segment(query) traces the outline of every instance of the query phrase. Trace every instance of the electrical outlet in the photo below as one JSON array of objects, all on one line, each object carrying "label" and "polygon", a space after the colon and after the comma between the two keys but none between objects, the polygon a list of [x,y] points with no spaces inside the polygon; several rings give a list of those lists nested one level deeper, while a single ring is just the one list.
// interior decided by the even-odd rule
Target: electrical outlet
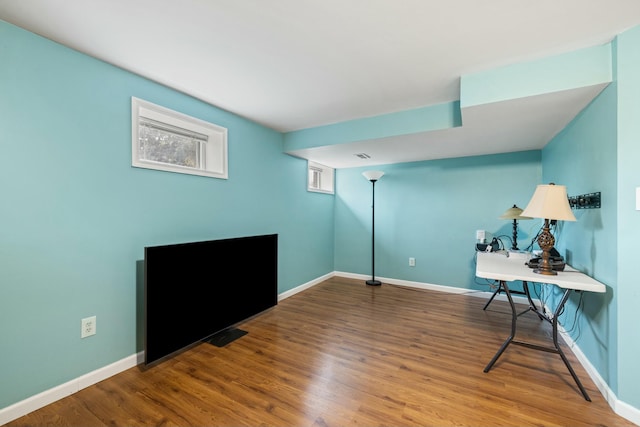
[{"label": "electrical outlet", "polygon": [[92,317],[85,318],[81,320],[81,338],[85,338],[89,336],[97,334],[96,333],[96,316],[92,316]]},{"label": "electrical outlet", "polygon": [[415,267],[415,258],[411,257],[409,259],[409,266],[414,267]]}]

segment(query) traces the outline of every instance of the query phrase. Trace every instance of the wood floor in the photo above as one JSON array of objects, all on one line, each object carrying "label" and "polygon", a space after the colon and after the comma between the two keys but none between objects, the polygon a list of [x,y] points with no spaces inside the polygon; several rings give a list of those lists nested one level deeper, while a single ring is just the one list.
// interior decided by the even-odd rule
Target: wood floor
[{"label": "wood floor", "polygon": [[[238,326],[249,333],[221,349],[206,343],[198,345],[150,369],[133,368],[14,421],[6,426],[318,426],[633,426],[612,411],[568,347],[566,353],[593,401],[585,401],[558,355],[511,345],[488,374],[482,370],[508,335],[511,313],[505,302],[495,301],[483,312],[484,298],[393,286],[369,287],[353,279],[333,278],[279,303],[276,307]],[[519,318],[519,338],[547,344],[551,327],[531,313]]]}]

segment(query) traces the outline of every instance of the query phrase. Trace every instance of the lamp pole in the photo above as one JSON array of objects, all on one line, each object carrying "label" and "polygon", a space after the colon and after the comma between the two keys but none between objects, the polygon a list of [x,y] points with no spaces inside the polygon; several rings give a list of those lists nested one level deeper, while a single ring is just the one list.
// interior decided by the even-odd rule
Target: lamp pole
[{"label": "lamp pole", "polygon": [[371,260],[371,265],[372,275],[371,279],[366,281],[366,285],[373,286],[380,286],[381,282],[375,279],[375,184],[380,177],[385,173],[381,171],[367,171],[362,174],[372,183],[372,221]]},{"label": "lamp pole", "polygon": [[365,284],[372,286],[380,286],[381,282],[375,279],[375,186],[376,180],[372,180],[372,240],[372,258],[371,262],[372,266],[372,276],[371,280],[367,280]]}]

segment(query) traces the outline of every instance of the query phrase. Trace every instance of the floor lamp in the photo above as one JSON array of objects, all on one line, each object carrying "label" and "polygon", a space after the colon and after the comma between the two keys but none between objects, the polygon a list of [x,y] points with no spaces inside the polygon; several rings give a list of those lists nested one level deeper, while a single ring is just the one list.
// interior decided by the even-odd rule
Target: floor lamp
[{"label": "floor lamp", "polygon": [[371,248],[372,252],[371,259],[372,266],[371,270],[371,280],[367,280],[365,284],[372,286],[380,286],[381,282],[375,279],[375,184],[385,173],[381,171],[363,171],[363,176],[372,183],[372,241]]}]

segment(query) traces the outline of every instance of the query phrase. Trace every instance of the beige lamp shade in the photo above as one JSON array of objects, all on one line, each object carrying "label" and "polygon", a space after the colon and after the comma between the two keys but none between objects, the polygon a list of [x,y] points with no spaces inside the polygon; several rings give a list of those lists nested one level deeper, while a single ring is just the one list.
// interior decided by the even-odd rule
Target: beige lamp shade
[{"label": "beige lamp shade", "polygon": [[384,172],[382,171],[366,171],[362,173],[364,174],[363,175],[367,180],[372,181],[376,181],[380,179],[384,174]]},{"label": "beige lamp shade", "polygon": [[521,215],[523,211],[523,210],[515,205],[511,208],[510,208],[503,213],[504,214],[499,217],[499,219],[511,220],[529,220],[533,218],[524,216]]},{"label": "beige lamp shade", "polygon": [[565,186],[552,184],[542,184],[538,185],[527,207],[523,210],[522,215],[535,218],[539,218],[552,220],[577,221],[570,207]]}]

